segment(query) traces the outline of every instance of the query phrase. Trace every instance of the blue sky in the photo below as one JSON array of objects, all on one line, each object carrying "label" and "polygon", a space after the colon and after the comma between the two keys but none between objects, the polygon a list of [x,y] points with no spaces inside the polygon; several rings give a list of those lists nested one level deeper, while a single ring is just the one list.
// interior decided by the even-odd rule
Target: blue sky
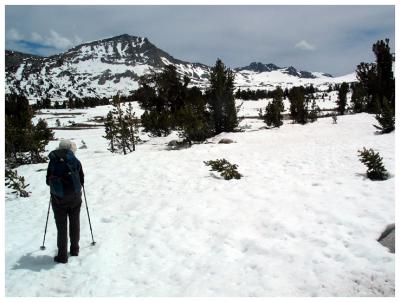
[{"label": "blue sky", "polygon": [[5,48],[45,56],[62,52],[78,44],[125,33],[136,36],[147,37],[153,44],[179,59],[213,65],[218,57],[231,67],[245,66],[254,61],[273,63],[279,66],[293,66],[302,70],[326,72],[335,75],[340,75],[353,72],[361,61],[373,61],[372,44],[379,39],[389,38],[394,53],[395,23],[395,6],[389,6],[273,6],[269,5],[261,6],[37,6],[5,6]]}]

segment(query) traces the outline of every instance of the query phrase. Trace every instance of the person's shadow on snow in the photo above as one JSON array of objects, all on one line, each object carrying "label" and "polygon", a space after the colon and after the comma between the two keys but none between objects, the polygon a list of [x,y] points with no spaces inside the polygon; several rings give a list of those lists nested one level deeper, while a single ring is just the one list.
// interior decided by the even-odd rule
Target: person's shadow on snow
[{"label": "person's shadow on snow", "polygon": [[48,270],[53,268],[56,264],[51,256],[43,255],[36,256],[32,256],[32,253],[28,253],[20,258],[14,265],[12,268],[13,270],[17,270],[21,269],[30,270],[34,271],[39,272],[43,270]]}]

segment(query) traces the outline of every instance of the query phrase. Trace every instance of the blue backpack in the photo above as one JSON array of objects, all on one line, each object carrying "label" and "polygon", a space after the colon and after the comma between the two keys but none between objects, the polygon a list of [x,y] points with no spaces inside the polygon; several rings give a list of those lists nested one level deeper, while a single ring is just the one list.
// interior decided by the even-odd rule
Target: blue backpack
[{"label": "blue backpack", "polygon": [[50,193],[60,198],[77,193],[81,192],[80,172],[81,168],[81,164],[77,158],[76,158],[71,150],[62,149],[52,151],[49,155],[50,162],[49,163],[49,177]]}]

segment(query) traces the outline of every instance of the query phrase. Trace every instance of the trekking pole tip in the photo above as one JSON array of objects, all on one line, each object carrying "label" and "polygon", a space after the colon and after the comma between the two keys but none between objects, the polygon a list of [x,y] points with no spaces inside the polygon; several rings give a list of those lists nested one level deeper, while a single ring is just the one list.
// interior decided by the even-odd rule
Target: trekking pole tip
[{"label": "trekking pole tip", "polygon": [[44,246],[40,246],[40,250],[45,250],[47,248]]}]

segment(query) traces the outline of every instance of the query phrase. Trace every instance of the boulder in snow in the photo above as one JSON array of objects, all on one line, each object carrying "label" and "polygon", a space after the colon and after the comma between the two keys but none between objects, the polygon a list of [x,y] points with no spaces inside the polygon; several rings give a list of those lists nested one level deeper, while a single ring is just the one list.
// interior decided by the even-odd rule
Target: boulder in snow
[{"label": "boulder in snow", "polygon": [[224,138],[222,139],[217,143],[222,144],[230,144],[234,142],[232,139]]},{"label": "boulder in snow", "polygon": [[167,145],[169,150],[176,150],[190,148],[191,146],[191,144],[190,143],[185,141],[171,140]]},{"label": "boulder in snow", "polygon": [[378,240],[382,245],[388,248],[391,253],[395,253],[395,225],[394,223],[387,226],[384,232],[383,232]]}]

